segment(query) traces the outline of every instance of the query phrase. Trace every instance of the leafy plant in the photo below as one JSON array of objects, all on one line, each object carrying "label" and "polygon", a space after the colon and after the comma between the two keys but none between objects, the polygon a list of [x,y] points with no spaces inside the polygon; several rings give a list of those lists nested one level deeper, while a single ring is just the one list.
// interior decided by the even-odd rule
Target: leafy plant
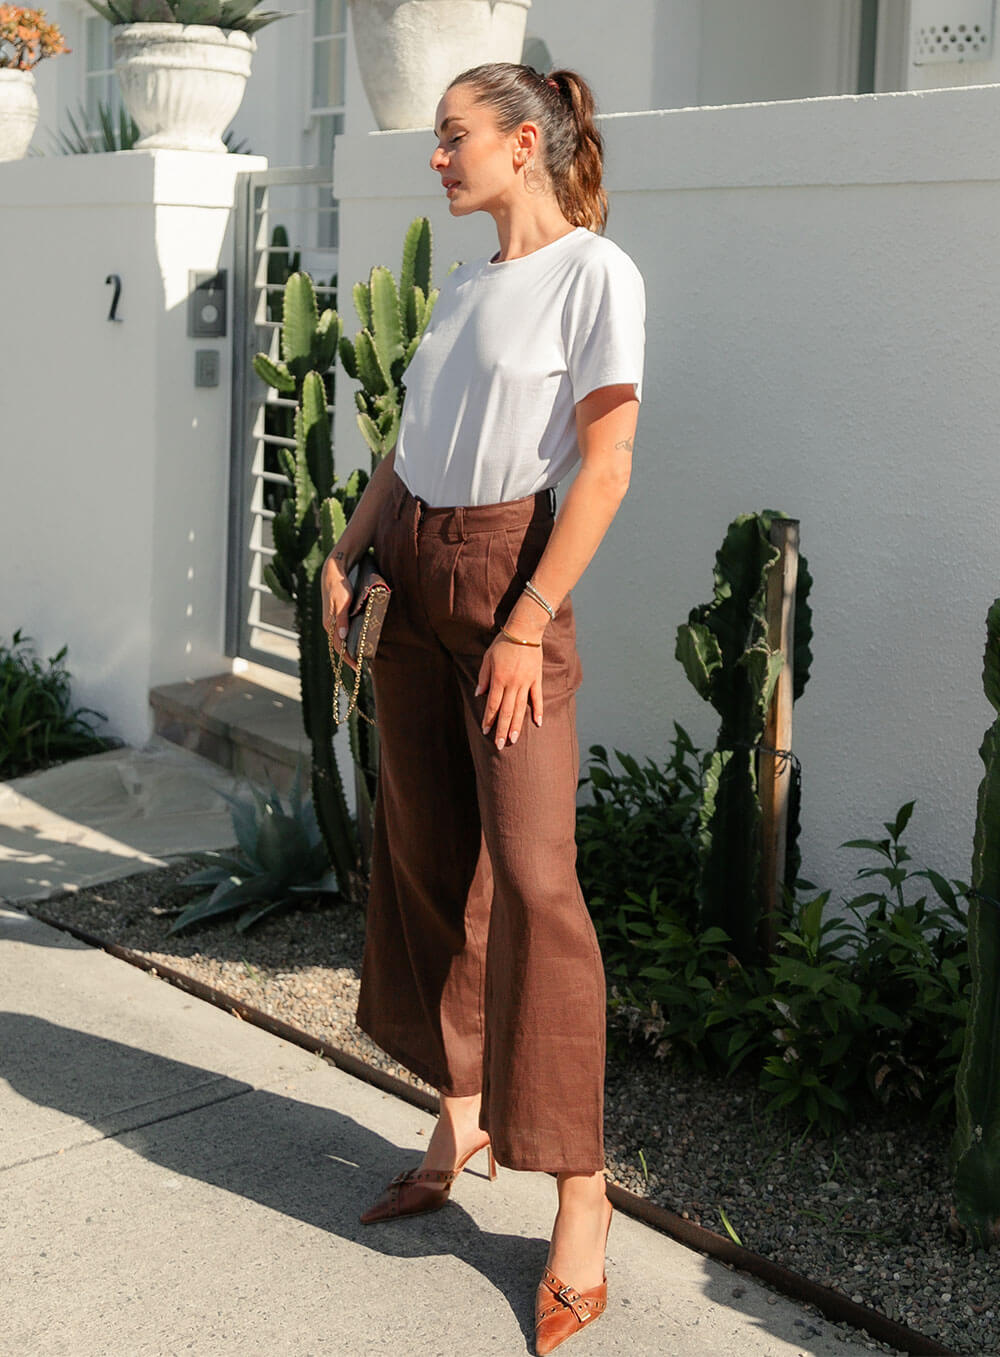
[{"label": "leafy plant", "polygon": [[592,799],[577,809],[578,873],[609,975],[634,979],[644,959],[634,946],[633,921],[657,928],[661,904],[692,927],[695,921],[698,865],[696,840],[701,789],[702,757],[685,730],[675,722],[670,755],[662,767],[649,758],[642,765],[631,756],[616,750],[614,768],[604,747],[591,746],[589,767],[580,785],[590,789]]},{"label": "leafy plant", "polygon": [[[885,838],[853,840],[842,846],[875,854],[875,864],[858,870],[858,881],[883,883],[879,889],[860,893],[846,904],[859,930],[852,972],[864,992],[878,995],[882,1005],[903,1018],[902,1029],[870,1044],[866,1075],[872,1095],[885,1105],[895,1102],[925,1103],[936,1089],[929,1113],[936,1120],[951,1108],[968,1007],[969,966],[967,910],[960,900],[968,894],[967,884],[949,881],[933,870],[912,871],[907,865],[911,855],[900,839],[913,814],[914,802],[902,806],[893,821],[884,823]],[[928,881],[934,894],[922,893],[914,900],[907,896],[912,883]]]},{"label": "leafy plant", "polygon": [[64,646],[43,665],[36,657],[27,637],[19,629],[14,632],[10,646],[0,641],[0,777],[9,778],[74,758],[102,751],[112,746],[112,742],[97,735],[87,716],[107,720],[101,713],[89,707],[72,707],[70,677],[64,663],[68,648]]},{"label": "leafy plant", "polygon": [[657,1056],[701,1068],[718,1063],[723,1054],[718,1026],[722,989],[735,986],[741,992],[740,1008],[745,1000],[745,973],[730,951],[728,937],[715,926],[702,932],[694,931],[668,903],[660,901],[655,889],[646,900],[636,894],[631,898],[649,918],[638,917],[638,910],[625,919],[634,950],[633,977],[620,992],[615,984],[609,1006],[617,1021],[633,1034],[641,1030]]},{"label": "leafy plant", "polygon": [[[739,516],[730,525],[715,562],[713,601],[691,610],[688,621],[677,629],[676,655],[697,692],[714,706],[721,718],[715,749],[706,768],[701,814],[699,896],[702,927],[720,926],[733,941],[733,950],[746,963],[756,955],[760,900],[761,816],[757,782],[757,748],[764,732],[767,712],[782,663],[781,651],[771,651],[767,637],[766,601],[768,576],[780,558],[770,539],[771,521],[782,516],[771,511]],[[800,697],[809,676],[811,615],[807,602],[811,581],[806,562],[800,556],[795,615],[794,698]],[[790,817],[788,880],[795,880],[795,833],[797,814]]]},{"label": "leafy plant", "polygon": [[239,848],[237,854],[207,853],[213,864],[182,879],[180,885],[211,885],[214,889],[184,907],[168,932],[172,933],[240,910],[235,928],[242,933],[273,911],[304,896],[341,893],[337,877],[329,868],[327,853],[311,801],[302,802],[301,765],[296,769],[287,811],[273,786],[267,798],[251,785],[252,801],[219,792],[232,807],[232,821]]},{"label": "leafy plant", "polygon": [[[985,772],[979,788],[973,850],[969,916],[969,946],[971,962],[971,992],[967,1027],[956,1084],[957,1126],[951,1150],[954,1169],[956,1215],[976,1245],[986,1248],[1000,1240],[1000,715],[987,730],[979,751]],[[991,705],[1000,713],[1000,598],[989,608],[983,672],[984,691]]]},{"label": "leafy plant", "polygon": [[[877,994],[866,993],[854,978],[851,958],[839,950],[849,937],[852,925],[841,917],[823,918],[829,895],[825,892],[798,906],[794,927],[778,931],[782,948],[766,969],[769,984],[766,992],[751,1000],[747,1010],[762,1017],[768,1027],[759,1082],[762,1090],[772,1096],[767,1111],[789,1108],[830,1133],[850,1115],[849,1095],[863,1083],[868,1041],[874,1032],[901,1029],[904,1021],[879,1003]],[[735,1036],[731,1044],[733,1055],[740,1056]]]},{"label": "leafy plant", "polygon": [[6,4],[0,4],[0,68],[30,70],[41,61],[53,56],[70,52],[63,35],[56,24],[48,21],[46,10],[25,8]]},{"label": "leafy plant", "polygon": [[[123,105],[119,106],[116,120],[110,104],[100,100],[97,106],[98,128],[94,131],[87,130],[88,114],[84,103],[79,104],[77,117],[67,109],[66,116],[70,126],[70,131],[61,130],[55,137],[56,149],[63,154],[109,153],[132,149],[141,134],[138,126]],[[236,142],[233,129],[227,129],[222,139],[229,153],[251,154],[249,146],[245,141]]]},{"label": "leafy plant", "polygon": [[778,950],[768,963],[740,963],[723,929],[698,927],[655,897],[632,896],[622,916],[622,929],[635,955],[611,989],[612,1033],[643,1041],[658,1058],[733,1072],[741,1065],[755,1072],[770,1114],[783,1110],[832,1134],[872,1103],[917,1110],[939,1121],[951,1110],[953,1084],[965,1026],[970,980],[965,914],[961,901],[968,888],[931,870],[913,870],[902,838],[914,808],[909,802],[884,826],[885,838],[853,840],[842,846],[876,855],[874,862],[860,867],[856,880],[865,888],[844,904],[845,914],[831,913],[827,891],[787,905],[786,926],[779,931]]},{"label": "leafy plant", "polygon": [[113,25],[156,22],[207,25],[229,30],[237,30],[252,34],[287,15],[281,13],[254,9],[257,0],[107,0],[106,4],[98,0],[87,0],[93,9]]}]

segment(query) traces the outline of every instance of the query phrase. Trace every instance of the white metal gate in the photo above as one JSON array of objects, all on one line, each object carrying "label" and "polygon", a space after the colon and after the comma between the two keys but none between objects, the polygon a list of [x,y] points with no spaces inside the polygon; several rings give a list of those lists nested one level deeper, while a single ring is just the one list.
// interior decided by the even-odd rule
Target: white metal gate
[{"label": "white metal gate", "polygon": [[265,386],[252,369],[252,358],[259,351],[278,357],[283,286],[289,273],[301,268],[313,277],[320,308],[336,305],[338,220],[330,170],[322,168],[269,169],[240,176],[236,213],[233,297],[233,356],[226,653],[297,674],[297,642],[292,606],[274,597],[263,580],[263,567],[274,554],[271,524],[289,484],[279,467],[276,448],[293,445],[294,401]]}]

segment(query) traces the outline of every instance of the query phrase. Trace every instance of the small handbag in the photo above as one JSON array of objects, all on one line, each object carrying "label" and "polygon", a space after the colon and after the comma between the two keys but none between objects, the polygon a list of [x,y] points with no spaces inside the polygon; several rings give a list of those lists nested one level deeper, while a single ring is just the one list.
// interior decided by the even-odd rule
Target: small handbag
[{"label": "small handbag", "polygon": [[[330,657],[334,672],[333,718],[336,727],[355,712],[371,724],[376,724],[358,706],[364,663],[374,658],[391,593],[390,586],[378,570],[372,553],[366,552],[358,565],[353,583],[352,603],[349,611],[348,634],[340,651],[335,649],[333,628],[328,633]],[[348,692],[348,686],[343,677],[345,654],[354,670],[354,679],[347,711],[340,715],[340,685]]]}]

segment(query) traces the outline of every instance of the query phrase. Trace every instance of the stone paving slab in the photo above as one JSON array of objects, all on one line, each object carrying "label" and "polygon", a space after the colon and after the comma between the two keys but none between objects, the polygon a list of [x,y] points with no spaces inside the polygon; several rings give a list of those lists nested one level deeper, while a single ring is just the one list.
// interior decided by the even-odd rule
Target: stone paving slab
[{"label": "stone paving slab", "polygon": [[241,783],[219,766],[156,735],[145,747],[106,751],[0,784],[0,899],[12,903],[45,899],[62,890],[78,889],[161,865],[171,856],[230,846],[235,841],[228,806],[217,791],[235,792]]},{"label": "stone paving slab", "polygon": [[[431,1357],[531,1352],[533,1298],[556,1205],[555,1183],[548,1175],[500,1170],[490,1184],[482,1155],[460,1176],[448,1205],[439,1213],[375,1227],[360,1226],[358,1212],[399,1168],[416,1162],[434,1123],[429,1115],[186,993],[13,910],[0,910],[0,1137],[6,1167],[0,1171],[0,1248],[5,1264],[1,1357],[174,1357],[330,1356]],[[858,1357],[869,1349],[793,1303],[618,1212],[608,1244],[609,1312],[564,1350],[573,1357],[750,1354],[766,1357]]]}]

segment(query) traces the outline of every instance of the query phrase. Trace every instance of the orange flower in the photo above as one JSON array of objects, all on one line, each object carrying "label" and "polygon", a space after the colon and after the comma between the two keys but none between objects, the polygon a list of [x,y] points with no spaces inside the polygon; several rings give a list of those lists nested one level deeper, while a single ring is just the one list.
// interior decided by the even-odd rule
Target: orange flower
[{"label": "orange flower", "polygon": [[28,9],[8,4],[0,4],[0,66],[28,70],[45,58],[70,52],[57,25],[48,21],[46,11]]}]

